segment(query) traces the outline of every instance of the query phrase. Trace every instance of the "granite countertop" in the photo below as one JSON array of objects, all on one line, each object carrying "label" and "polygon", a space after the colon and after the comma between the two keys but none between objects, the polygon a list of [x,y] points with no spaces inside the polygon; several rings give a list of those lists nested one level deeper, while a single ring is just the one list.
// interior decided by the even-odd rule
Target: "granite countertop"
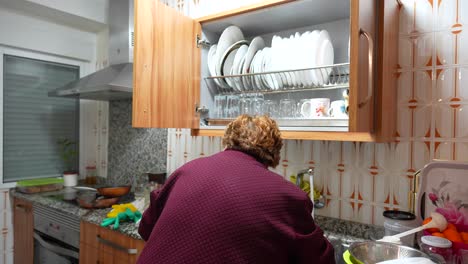
[{"label": "granite countertop", "polygon": [[[107,213],[111,211],[111,208],[101,209],[85,209],[80,207],[76,204],[71,203],[56,199],[55,200],[52,196],[56,194],[60,194],[62,191],[32,194],[26,194],[22,193],[12,190],[10,195],[32,202],[34,206],[34,204],[38,204],[50,207],[59,211],[67,213],[77,217],[84,221],[99,225],[101,224],[102,220],[106,218]],[[122,222],[117,230],[115,230],[119,232],[136,239],[141,239],[141,238],[137,231],[138,227],[135,223],[126,222]],[[110,226],[106,228],[111,229]]]},{"label": "granite countertop", "polygon": [[[367,225],[365,224],[317,215],[315,218],[317,225],[321,227],[326,237],[330,240],[339,240],[345,243],[350,243],[368,240],[374,240],[383,237],[384,233],[384,228],[380,226]],[[63,193],[63,190],[54,192],[31,194],[25,194],[12,190],[11,195],[31,202],[34,204],[40,204],[75,216],[84,221],[99,225],[111,209],[112,208],[100,209],[87,209],[81,208],[77,205],[54,198],[53,195]],[[135,223],[122,222],[116,231],[136,239],[141,239],[141,238],[137,231],[138,227]]]}]

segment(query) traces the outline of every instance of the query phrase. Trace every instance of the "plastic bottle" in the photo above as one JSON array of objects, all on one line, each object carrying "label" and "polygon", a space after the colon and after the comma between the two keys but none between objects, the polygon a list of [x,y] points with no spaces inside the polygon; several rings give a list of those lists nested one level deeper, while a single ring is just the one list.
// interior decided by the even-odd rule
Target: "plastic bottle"
[{"label": "plastic bottle", "polygon": [[429,255],[438,259],[441,263],[445,263],[450,264],[454,263],[454,257],[452,249],[452,242],[449,240],[444,238],[433,236],[421,236],[421,250]]}]

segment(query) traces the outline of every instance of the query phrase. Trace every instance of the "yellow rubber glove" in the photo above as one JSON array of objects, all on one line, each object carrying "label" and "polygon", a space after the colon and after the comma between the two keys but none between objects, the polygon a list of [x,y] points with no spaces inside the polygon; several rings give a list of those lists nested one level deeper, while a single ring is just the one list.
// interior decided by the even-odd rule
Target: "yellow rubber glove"
[{"label": "yellow rubber glove", "polygon": [[127,208],[131,211],[136,213],[137,209],[134,205],[130,203],[125,203],[127,204],[120,204],[112,205],[112,209],[113,208],[107,215],[108,218],[113,218],[117,217],[118,214],[121,213],[125,212]]}]

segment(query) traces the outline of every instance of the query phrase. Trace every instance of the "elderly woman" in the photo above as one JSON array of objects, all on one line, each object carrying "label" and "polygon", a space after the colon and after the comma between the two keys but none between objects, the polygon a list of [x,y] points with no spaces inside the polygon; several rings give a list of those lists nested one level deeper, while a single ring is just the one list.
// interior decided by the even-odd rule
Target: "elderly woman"
[{"label": "elderly woman", "polygon": [[265,116],[253,117],[242,115],[228,125],[223,140],[225,150],[212,156],[191,161],[176,170],[161,189],[151,193],[151,204],[144,214],[139,227],[139,232],[143,239],[147,241],[138,263],[289,263],[334,263],[333,248],[323,236],[323,232],[315,225],[311,215],[312,203],[306,193],[267,168],[279,165],[282,142],[276,122]]}]

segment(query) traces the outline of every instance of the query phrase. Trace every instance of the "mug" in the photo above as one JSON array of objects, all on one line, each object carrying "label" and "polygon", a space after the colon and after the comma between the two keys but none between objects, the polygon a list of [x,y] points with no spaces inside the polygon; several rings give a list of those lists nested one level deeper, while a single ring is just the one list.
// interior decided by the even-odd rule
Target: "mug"
[{"label": "mug", "polygon": [[328,115],[332,117],[336,117],[345,118],[347,117],[345,105],[345,101],[343,100],[338,100],[331,102],[330,108],[328,110]]},{"label": "mug", "polygon": [[330,104],[330,99],[328,98],[314,98],[312,99],[304,100],[301,106],[301,113],[302,117],[307,118],[322,117],[327,115],[329,106]]}]

